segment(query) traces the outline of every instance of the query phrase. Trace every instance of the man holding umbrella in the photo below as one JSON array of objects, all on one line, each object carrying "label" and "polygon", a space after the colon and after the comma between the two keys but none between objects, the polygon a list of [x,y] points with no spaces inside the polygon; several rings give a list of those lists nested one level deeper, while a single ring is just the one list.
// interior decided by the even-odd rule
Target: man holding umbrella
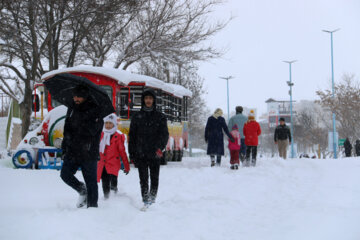
[{"label": "man holding umbrella", "polygon": [[[52,97],[68,107],[65,121],[62,146],[63,165],[61,171],[61,177],[63,181],[79,193],[79,199],[76,207],[82,207],[86,205],[89,207],[98,207],[97,165],[99,158],[99,146],[100,138],[103,126],[103,117],[115,111],[110,100],[105,91],[95,84],[85,78],[69,74],[58,74],[44,82],[45,86],[49,89]],[[85,183],[81,182],[74,176],[79,168],[81,168]]]}]

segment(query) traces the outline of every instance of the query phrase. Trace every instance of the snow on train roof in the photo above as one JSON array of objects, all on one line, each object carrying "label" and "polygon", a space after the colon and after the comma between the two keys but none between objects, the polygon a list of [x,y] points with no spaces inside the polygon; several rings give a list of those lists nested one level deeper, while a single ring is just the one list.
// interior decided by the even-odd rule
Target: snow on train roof
[{"label": "snow on train roof", "polygon": [[78,72],[82,72],[98,74],[106,76],[111,78],[117,80],[119,84],[127,86],[132,82],[137,82],[144,83],[145,86],[163,90],[164,91],[172,94],[177,97],[181,97],[185,96],[192,97],[192,92],[185,88],[179,85],[166,83],[158,79],[151,77],[143,75],[131,73],[127,71],[113,68],[97,67],[90,66],[86,65],[80,65],[75,67],[65,68],[51,71],[43,75],[41,79],[44,80],[49,78],[57,74],[63,73]]}]

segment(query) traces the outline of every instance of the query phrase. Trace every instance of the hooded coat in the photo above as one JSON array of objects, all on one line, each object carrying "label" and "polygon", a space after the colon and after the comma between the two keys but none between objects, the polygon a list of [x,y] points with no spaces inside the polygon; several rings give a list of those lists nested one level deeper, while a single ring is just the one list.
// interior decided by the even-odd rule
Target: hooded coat
[{"label": "hooded coat", "polygon": [[350,157],[351,156],[352,146],[348,138],[347,137],[344,143],[345,153],[346,157]]},{"label": "hooded coat", "polygon": [[205,141],[208,143],[207,152],[208,155],[224,155],[224,141],[223,130],[229,138],[232,139],[232,137],[229,132],[224,118],[220,116],[216,118],[214,116],[210,116],[207,121],[207,123],[205,129]]},{"label": "hooded coat", "polygon": [[[130,168],[129,164],[124,145],[125,140],[125,136],[116,131],[112,136],[110,141],[110,145],[105,147],[104,153],[100,153],[100,160],[97,166],[97,182],[101,182],[100,181],[104,166],[107,173],[117,176],[119,171],[121,167],[121,162],[123,163],[125,171],[129,172]],[[103,138],[103,134],[102,132],[101,138]]]},{"label": "hooded coat", "polygon": [[[156,152],[158,149],[163,150],[166,146],[168,141],[169,135],[167,124],[167,120],[164,114],[156,110],[156,96],[155,92],[151,89],[146,89],[142,95],[141,102],[142,106],[141,110],[132,117],[130,125],[129,136],[129,143],[128,147],[130,158],[131,160],[136,161],[147,158],[151,159],[156,157]],[[154,99],[153,107],[150,111],[146,109],[144,99],[146,95],[151,95]]]},{"label": "hooded coat", "polygon": [[261,129],[259,123],[254,120],[250,120],[244,125],[243,132],[243,133],[245,137],[245,142],[246,146],[257,146],[258,144],[258,137],[261,133]]}]

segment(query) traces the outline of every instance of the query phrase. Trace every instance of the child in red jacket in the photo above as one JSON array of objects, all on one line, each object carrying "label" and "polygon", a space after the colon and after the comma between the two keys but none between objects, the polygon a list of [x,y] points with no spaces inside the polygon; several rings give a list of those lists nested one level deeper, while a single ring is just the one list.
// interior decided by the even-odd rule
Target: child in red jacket
[{"label": "child in red jacket", "polygon": [[230,153],[230,162],[231,166],[230,168],[234,170],[234,169],[237,170],[239,165],[239,154],[241,143],[241,138],[240,133],[239,133],[237,124],[234,124],[230,133],[234,139],[233,143],[229,138],[229,142],[228,146]]},{"label": "child in red jacket", "polygon": [[244,125],[243,132],[243,133],[245,137],[246,153],[246,157],[245,166],[246,167],[250,166],[250,153],[252,157],[251,162],[251,166],[255,166],[256,164],[257,149],[258,143],[258,137],[261,133],[261,128],[259,124],[255,119],[255,115],[253,110],[251,110],[249,115],[248,118],[248,122]]},{"label": "child in red jacket", "polygon": [[125,135],[121,134],[117,131],[117,116],[113,113],[104,118],[104,126],[103,131],[101,135],[100,148],[100,160],[97,167],[97,180],[99,183],[102,178],[102,184],[105,200],[109,197],[110,190],[113,190],[116,194],[118,190],[117,185],[117,181],[118,173],[121,167],[121,161],[124,167],[124,172],[127,176],[130,170],[129,164],[124,145],[125,139]]}]

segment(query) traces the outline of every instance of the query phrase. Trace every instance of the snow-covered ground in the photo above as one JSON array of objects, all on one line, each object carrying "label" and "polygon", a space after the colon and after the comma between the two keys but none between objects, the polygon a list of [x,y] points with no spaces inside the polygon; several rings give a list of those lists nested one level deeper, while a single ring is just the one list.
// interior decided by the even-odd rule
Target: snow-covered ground
[{"label": "snow-covered ground", "polygon": [[[61,181],[57,170],[30,170],[12,169],[8,159],[0,159],[0,239],[34,239],[38,240],[75,239],[108,239],[155,240],[170,239],[189,240],[193,239],[216,240],[234,239],[241,240],[360,240],[360,158],[353,158],[333,160],[305,159],[284,160],[276,159],[259,159],[257,168],[242,168],[237,171],[229,170],[227,159],[221,168],[209,168],[209,158],[185,158],[182,163],[171,163],[161,168],[159,193],[157,203],[146,212],[139,211],[142,205],[137,171],[134,167],[129,175],[119,174],[119,189],[120,193],[105,201],[102,194],[101,183],[99,187],[99,209],[79,209],[75,207],[77,194]],[[81,172],[76,175],[81,177]]]}]

